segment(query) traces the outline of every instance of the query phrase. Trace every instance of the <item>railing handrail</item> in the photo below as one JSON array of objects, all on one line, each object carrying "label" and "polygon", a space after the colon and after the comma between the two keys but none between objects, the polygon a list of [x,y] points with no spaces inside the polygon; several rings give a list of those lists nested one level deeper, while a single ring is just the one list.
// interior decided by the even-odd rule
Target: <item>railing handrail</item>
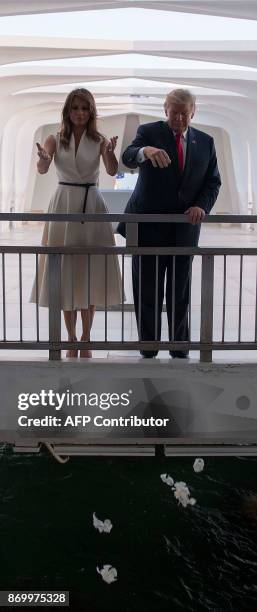
[{"label": "railing handrail", "polygon": [[[102,222],[146,223],[189,223],[187,215],[183,214],[159,214],[155,213],[151,214],[139,213],[141,214],[109,213],[86,213],[86,218],[87,222],[93,222],[97,221]],[[85,220],[85,214],[42,213],[12,213],[0,213],[0,221],[63,221],[76,222]],[[216,215],[206,215],[202,222],[203,223],[257,223],[257,215],[242,215],[218,214]]]},{"label": "railing handrail", "polygon": [[[87,255],[88,280],[90,284],[91,255],[100,255],[104,257],[105,282],[104,325],[104,340],[94,342],[88,341],[83,344],[84,350],[117,350],[121,349],[155,351],[160,349],[172,351],[199,349],[201,361],[211,361],[213,350],[227,348],[249,350],[257,350],[257,297],[255,301],[255,311],[252,321],[253,333],[250,341],[242,341],[242,325],[244,312],[243,287],[244,255],[257,257],[257,245],[242,247],[203,246],[197,247],[184,246],[179,247],[169,246],[138,246],[138,228],[140,223],[151,222],[166,222],[188,223],[188,219],[185,215],[157,214],[86,214],[12,213],[0,213],[0,220],[33,221],[97,221],[123,221],[126,225],[126,246],[91,246],[60,245],[56,246],[13,244],[0,244],[0,262],[2,270],[2,303],[3,339],[0,343],[0,348],[17,348],[49,350],[49,359],[58,361],[61,357],[61,350],[68,347],[61,339],[61,292],[63,255]],[[189,339],[184,347],[184,342],[175,340],[174,324],[172,323],[168,341],[157,340],[158,335],[155,331],[156,340],[144,342],[140,339],[136,341],[127,341],[125,331],[125,293],[124,289],[125,255],[155,255],[158,267],[158,257],[165,255],[178,256],[185,255],[192,260],[194,255],[202,257],[200,276],[201,305],[200,318],[199,340],[195,341],[191,340],[191,292],[189,296]],[[107,297],[108,255],[120,255],[122,260],[122,301],[120,306],[121,318],[121,338],[118,342],[110,340],[108,330],[108,301]],[[24,341],[23,328],[23,290],[22,267],[25,260],[23,254],[36,254],[36,342]],[[20,339],[13,342],[8,339],[7,305],[5,296],[7,283],[6,265],[10,264],[7,253],[18,254],[18,296]],[[226,340],[227,303],[227,261],[226,256],[239,255],[238,333],[236,342]],[[47,254],[49,267],[49,342],[42,342],[40,337],[39,296],[39,254]],[[215,282],[215,256],[220,256],[223,260],[223,284],[221,288],[222,303],[220,304],[222,317],[221,341],[215,342],[213,338],[214,296]],[[248,223],[257,221],[257,216],[243,215],[210,215],[205,218],[204,222]],[[175,311],[175,274],[173,274],[171,293],[173,304],[173,314]],[[158,304],[158,286],[155,281],[156,300]],[[257,296],[257,286],[255,281],[255,295]],[[71,343],[70,349],[78,344]],[[176,262],[174,257],[173,262],[175,271]]]},{"label": "railing handrail", "polygon": [[157,247],[126,246],[122,247],[118,246],[103,246],[95,247],[91,246],[87,247],[63,246],[50,247],[46,246],[0,245],[0,253],[17,254],[52,254],[75,255],[89,254],[90,255],[109,255],[113,254],[120,255],[146,255],[150,254],[155,255],[192,255],[196,256],[206,255],[210,256],[247,255],[257,255],[257,247],[246,247],[244,248],[238,247]]}]

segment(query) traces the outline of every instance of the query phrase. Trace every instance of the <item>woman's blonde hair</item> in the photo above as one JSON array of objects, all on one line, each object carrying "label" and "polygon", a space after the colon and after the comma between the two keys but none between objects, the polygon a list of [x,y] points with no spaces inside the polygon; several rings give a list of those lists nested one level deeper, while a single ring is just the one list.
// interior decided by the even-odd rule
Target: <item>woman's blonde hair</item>
[{"label": "woman's blonde hair", "polygon": [[97,130],[97,113],[95,101],[93,96],[90,91],[84,88],[79,88],[71,91],[68,95],[65,101],[62,111],[62,121],[60,133],[60,142],[62,146],[66,149],[68,149],[72,133],[73,126],[70,118],[70,114],[74,97],[76,96],[82,100],[87,104],[90,114],[88,122],[86,127],[87,129],[87,135],[93,140],[97,142],[101,141],[103,138],[102,134]]}]

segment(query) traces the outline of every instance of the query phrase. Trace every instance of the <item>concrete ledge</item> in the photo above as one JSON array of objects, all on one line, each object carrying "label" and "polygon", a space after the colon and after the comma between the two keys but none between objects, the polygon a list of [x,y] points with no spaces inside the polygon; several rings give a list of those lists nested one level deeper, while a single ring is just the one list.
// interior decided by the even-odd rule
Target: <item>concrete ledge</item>
[{"label": "concrete ledge", "polygon": [[[0,440],[26,447],[37,446],[39,442],[49,442],[56,445],[82,446],[86,454],[99,454],[100,448],[119,445],[130,448],[133,455],[133,446],[166,445],[170,454],[176,453],[183,454],[182,448],[188,449],[190,445],[206,448],[239,446],[240,454],[244,446],[247,452],[257,444],[257,364],[241,363],[201,363],[197,361],[165,360],[143,360],[137,358],[125,360],[74,360],[56,361],[40,360],[32,362],[8,361],[0,363],[1,404],[0,415]],[[92,445],[99,448],[92,451]],[[148,447],[147,454],[152,452]]]}]

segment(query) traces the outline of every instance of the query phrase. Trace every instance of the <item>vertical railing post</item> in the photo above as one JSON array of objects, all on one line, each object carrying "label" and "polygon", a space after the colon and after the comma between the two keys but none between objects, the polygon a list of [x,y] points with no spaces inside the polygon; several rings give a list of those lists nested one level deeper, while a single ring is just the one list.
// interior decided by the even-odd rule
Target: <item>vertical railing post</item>
[{"label": "vertical railing post", "polygon": [[[51,254],[48,256],[49,262],[49,342],[59,343],[61,340],[61,254]],[[49,349],[49,360],[61,360],[61,350],[58,348]]]},{"label": "vertical railing post", "polygon": [[[214,283],[214,255],[202,255],[202,266],[201,289],[201,319],[200,342],[203,343],[212,343],[213,337],[213,305]],[[212,360],[212,350],[200,350],[200,361],[211,362]]]},{"label": "vertical railing post", "polygon": [[[138,247],[138,223],[126,223],[126,247]],[[137,323],[138,331],[139,341],[141,341],[141,315],[142,311],[141,306],[141,255],[138,256],[139,267],[139,271],[138,302],[138,319]]]}]

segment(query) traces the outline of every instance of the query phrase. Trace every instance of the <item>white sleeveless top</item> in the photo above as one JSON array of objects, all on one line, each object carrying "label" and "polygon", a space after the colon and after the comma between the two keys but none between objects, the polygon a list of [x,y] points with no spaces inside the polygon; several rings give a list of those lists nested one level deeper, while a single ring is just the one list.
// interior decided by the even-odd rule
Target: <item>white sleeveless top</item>
[{"label": "white sleeveless top", "polygon": [[101,141],[97,142],[88,137],[85,130],[83,133],[75,157],[75,140],[73,132],[72,134],[69,147],[67,150],[60,144],[60,137],[59,132],[56,136],[56,151],[54,159],[57,175],[59,181],[90,183],[94,183],[98,184],[99,176],[100,152]]}]

